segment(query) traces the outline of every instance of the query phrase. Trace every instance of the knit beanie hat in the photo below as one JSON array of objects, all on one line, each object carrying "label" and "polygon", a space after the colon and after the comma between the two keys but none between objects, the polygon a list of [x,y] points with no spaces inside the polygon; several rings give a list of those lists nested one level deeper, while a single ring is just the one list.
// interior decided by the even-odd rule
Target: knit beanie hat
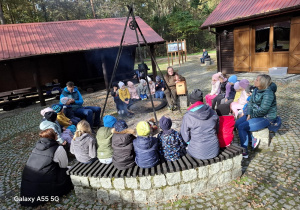
[{"label": "knit beanie hat", "polygon": [[156,82],[160,82],[161,80],[160,76],[156,76]]},{"label": "knit beanie hat", "polygon": [[60,101],[62,104],[66,104],[69,98],[67,97],[62,97],[60,100]]},{"label": "knit beanie hat", "polygon": [[118,120],[114,117],[110,115],[105,115],[107,116],[104,116],[103,120],[104,124],[104,128],[105,127],[113,128],[115,124],[117,121]]},{"label": "knit beanie hat", "polygon": [[152,80],[148,75],[147,78],[148,82],[152,81]]},{"label": "knit beanie hat", "polygon": [[145,121],[140,121],[137,125],[136,129],[137,131],[138,136],[149,136],[151,130],[150,127],[149,123]]},{"label": "knit beanie hat", "polygon": [[128,128],[128,126],[124,120],[117,120],[117,122],[115,122],[114,127],[117,132],[122,132],[120,131],[124,130]]},{"label": "knit beanie hat", "polygon": [[49,111],[51,112],[46,112],[44,116],[48,121],[55,122],[57,118],[57,113],[53,111]]},{"label": "knit beanie hat", "polygon": [[52,109],[57,113],[59,113],[62,109],[63,108],[62,105],[58,104],[56,104],[52,106]]},{"label": "knit beanie hat", "polygon": [[128,87],[133,88],[134,87],[134,83],[130,81],[128,81],[127,84]]},{"label": "knit beanie hat", "polygon": [[218,81],[219,78],[222,73],[220,72],[217,73],[212,76],[212,80],[214,80]]},{"label": "knit beanie hat", "polygon": [[45,113],[48,112],[54,112],[54,110],[52,108],[48,107],[46,108],[42,110],[41,110],[40,114],[44,117]]},{"label": "knit beanie hat", "polygon": [[235,75],[233,75],[229,77],[228,82],[232,83],[236,83],[237,81],[237,76]]},{"label": "knit beanie hat", "polygon": [[145,84],[147,82],[143,79],[141,79],[140,82],[141,84]]},{"label": "knit beanie hat", "polygon": [[194,89],[192,93],[189,95],[189,99],[192,104],[193,104],[198,101],[202,101],[203,103],[203,94],[201,90],[199,89]]},{"label": "knit beanie hat", "polygon": [[122,86],[126,85],[121,81],[118,83],[119,88],[122,88]]},{"label": "knit beanie hat", "polygon": [[250,82],[246,79],[242,79],[241,81],[240,79],[239,86],[242,87],[244,89],[246,89],[248,87],[249,83]]},{"label": "knit beanie hat", "polygon": [[234,85],[234,89],[236,90],[240,89],[240,84],[239,86],[240,82],[236,82]]},{"label": "knit beanie hat", "polygon": [[164,116],[160,119],[159,124],[160,128],[164,131],[166,130],[170,130],[172,125],[172,121],[171,119]]}]

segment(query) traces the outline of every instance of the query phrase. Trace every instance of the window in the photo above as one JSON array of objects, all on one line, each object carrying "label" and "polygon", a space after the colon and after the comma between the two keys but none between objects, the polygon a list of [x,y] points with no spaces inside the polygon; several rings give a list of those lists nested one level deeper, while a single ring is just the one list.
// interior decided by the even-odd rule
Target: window
[{"label": "window", "polygon": [[270,24],[266,24],[268,25],[264,25],[256,26],[255,31],[255,52],[269,52],[269,38],[270,28]]},{"label": "window", "polygon": [[290,31],[290,21],[284,21],[286,22],[282,22],[274,23],[274,36],[273,51],[289,51],[289,47]]}]

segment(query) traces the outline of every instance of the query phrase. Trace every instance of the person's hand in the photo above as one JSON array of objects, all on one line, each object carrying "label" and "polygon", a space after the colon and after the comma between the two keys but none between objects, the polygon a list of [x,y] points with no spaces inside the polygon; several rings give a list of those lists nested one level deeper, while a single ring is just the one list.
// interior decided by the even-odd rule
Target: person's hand
[{"label": "person's hand", "polygon": [[156,87],[158,87],[158,84],[156,84]]},{"label": "person's hand", "polygon": [[129,104],[129,101],[123,101],[127,104]]},{"label": "person's hand", "polygon": [[67,141],[64,141],[62,144],[63,146],[66,145]]},{"label": "person's hand", "polygon": [[164,88],[162,88],[162,91],[164,91]]},{"label": "person's hand", "polygon": [[68,101],[67,100],[66,105],[70,105],[71,104],[71,100],[69,98]]},{"label": "person's hand", "polygon": [[247,121],[251,119],[250,115],[247,116]]},{"label": "person's hand", "polygon": [[229,99],[225,99],[225,104],[228,100]]}]

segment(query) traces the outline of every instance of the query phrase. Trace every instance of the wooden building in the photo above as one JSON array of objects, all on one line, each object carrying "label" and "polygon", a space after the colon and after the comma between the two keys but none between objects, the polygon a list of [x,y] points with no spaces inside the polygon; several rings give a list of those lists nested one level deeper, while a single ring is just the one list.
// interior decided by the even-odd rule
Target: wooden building
[{"label": "wooden building", "polygon": [[[89,83],[93,80],[99,83],[102,83],[104,88],[109,83],[115,63],[125,24],[127,18],[110,18],[106,19],[78,20],[53,22],[0,25],[0,97],[4,93],[9,96],[13,94],[15,90],[30,88],[38,89],[41,101],[43,97],[42,89],[46,84],[56,80],[64,87],[67,81],[74,81],[76,86],[85,83]],[[135,62],[135,58],[137,43],[135,31],[130,29],[128,24],[122,45],[124,46],[116,74],[115,81],[118,81],[132,78]],[[135,17],[138,23],[152,52],[154,52],[154,45],[166,42],[148,25],[141,18]],[[144,45],[143,38],[139,35],[140,45]],[[154,64],[152,67],[155,72],[156,67]]]},{"label": "wooden building", "polygon": [[216,34],[217,48],[218,70],[224,73],[245,72],[267,72],[270,67],[288,67],[288,73],[300,74],[300,0],[249,0],[245,1],[239,0],[222,0],[219,4],[201,26],[202,29],[207,29]]}]

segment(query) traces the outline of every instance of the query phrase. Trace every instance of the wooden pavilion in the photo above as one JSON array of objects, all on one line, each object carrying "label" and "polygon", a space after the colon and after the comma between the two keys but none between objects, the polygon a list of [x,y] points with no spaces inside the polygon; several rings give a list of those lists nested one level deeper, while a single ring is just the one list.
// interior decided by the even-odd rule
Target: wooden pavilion
[{"label": "wooden pavilion", "polygon": [[[300,0],[232,0],[222,0],[216,8],[204,22],[200,28],[207,29],[216,34],[217,46],[218,71],[225,73],[244,72],[267,72],[270,67],[288,67],[288,73],[300,74]],[[211,28],[215,28],[214,32]]]}]

